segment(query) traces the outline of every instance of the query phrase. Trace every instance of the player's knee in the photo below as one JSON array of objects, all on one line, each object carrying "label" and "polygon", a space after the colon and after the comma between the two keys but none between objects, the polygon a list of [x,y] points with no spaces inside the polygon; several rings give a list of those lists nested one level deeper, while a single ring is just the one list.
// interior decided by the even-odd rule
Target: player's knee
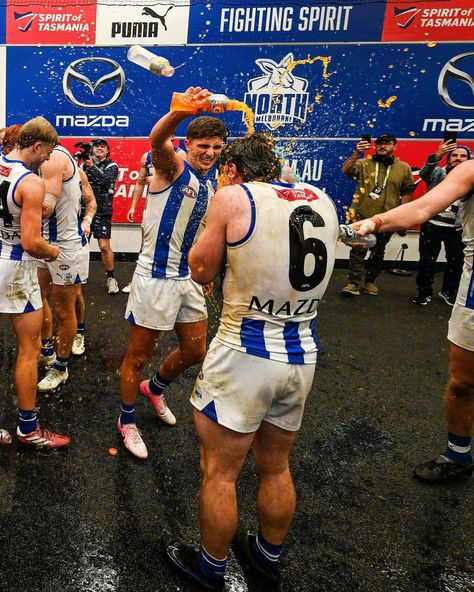
[{"label": "player's knee", "polygon": [[448,385],[448,394],[453,398],[461,399],[465,400],[474,398],[474,385],[473,381],[468,379],[468,377],[461,375],[450,378]]}]

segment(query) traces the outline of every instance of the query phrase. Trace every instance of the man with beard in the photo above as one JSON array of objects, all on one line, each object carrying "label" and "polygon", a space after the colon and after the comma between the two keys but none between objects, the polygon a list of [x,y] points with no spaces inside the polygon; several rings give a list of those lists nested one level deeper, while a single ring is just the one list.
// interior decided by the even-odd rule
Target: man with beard
[{"label": "man with beard", "polygon": [[[411,201],[413,191],[415,187],[410,165],[393,155],[397,145],[397,139],[391,134],[383,134],[375,140],[375,155],[364,158],[359,158],[361,154],[370,148],[370,142],[362,140],[357,143],[355,152],[343,163],[342,170],[345,174],[357,181],[357,186],[350,211],[351,222],[370,217],[387,211],[399,205]],[[378,233],[376,245],[370,250],[370,255],[367,261],[365,282],[363,290],[366,294],[374,296],[379,295],[379,288],[375,285],[375,280],[382,270],[385,248],[393,233]],[[355,247],[351,249],[349,260],[349,282],[341,291],[344,295],[357,296],[361,293],[359,289],[362,282],[366,249]]]},{"label": "man with beard", "polygon": [[[435,264],[439,254],[442,244],[444,244],[446,256],[446,266],[444,271],[442,287],[439,295],[448,305],[453,306],[455,302],[463,265],[463,255],[462,230],[458,213],[460,204],[459,200],[450,204],[446,210],[437,214],[423,224],[420,229],[419,246],[420,257],[416,282],[418,290],[418,294],[411,302],[424,306],[431,301]],[[429,156],[426,163],[420,172],[420,176],[430,190],[437,185],[456,167],[463,162],[472,158],[472,151],[466,146],[457,146],[455,142],[446,141],[441,143],[436,152]],[[447,167],[440,167],[439,164],[445,153],[447,161]]]}]

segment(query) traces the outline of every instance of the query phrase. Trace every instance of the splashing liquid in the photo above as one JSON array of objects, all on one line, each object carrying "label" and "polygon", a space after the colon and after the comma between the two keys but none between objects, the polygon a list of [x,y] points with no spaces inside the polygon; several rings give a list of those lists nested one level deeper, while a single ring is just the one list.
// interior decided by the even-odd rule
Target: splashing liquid
[{"label": "splashing liquid", "polygon": [[227,110],[242,111],[244,116],[244,125],[246,126],[247,130],[246,136],[250,136],[255,132],[254,123],[255,116],[253,111],[246,103],[232,99],[230,99],[227,105]]},{"label": "splashing liquid", "polygon": [[377,104],[378,104],[379,107],[384,108],[390,108],[391,104],[395,101],[397,100],[397,96],[390,96],[386,101],[378,100]]}]

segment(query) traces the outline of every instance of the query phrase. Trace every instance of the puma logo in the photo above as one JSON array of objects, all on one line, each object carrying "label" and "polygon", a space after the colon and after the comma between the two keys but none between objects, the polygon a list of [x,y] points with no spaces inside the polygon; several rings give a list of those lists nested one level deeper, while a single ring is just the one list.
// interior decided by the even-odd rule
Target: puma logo
[{"label": "puma logo", "polygon": [[170,10],[174,7],[170,6],[162,16],[156,13],[152,8],[148,7],[143,7],[142,15],[146,15],[158,19],[161,23],[165,31],[167,31],[167,27],[165,22],[165,18]]}]

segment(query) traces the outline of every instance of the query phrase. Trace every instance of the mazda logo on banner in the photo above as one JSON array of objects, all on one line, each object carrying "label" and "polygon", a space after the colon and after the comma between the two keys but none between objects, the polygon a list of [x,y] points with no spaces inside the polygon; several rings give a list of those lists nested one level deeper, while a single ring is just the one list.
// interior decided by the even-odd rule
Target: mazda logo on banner
[{"label": "mazda logo on banner", "polygon": [[[474,80],[473,75],[460,69],[458,66],[459,62],[470,59],[471,57],[470,69],[474,73],[474,52],[467,52],[456,56],[451,59],[445,64],[440,73],[438,81],[438,93],[443,102],[448,106],[463,110],[474,110]],[[473,99],[470,105],[462,105],[452,99],[449,93],[448,85],[451,80],[458,80],[466,84],[470,87]],[[453,83],[451,81],[450,87],[452,92]]]},{"label": "mazda logo on banner", "polygon": [[[93,57],[87,57],[73,61],[66,69],[63,78],[63,91],[68,100],[76,106],[94,109],[108,107],[117,101],[121,96],[125,87],[125,75],[121,66],[115,61],[109,58]],[[96,70],[104,70],[108,72],[101,75],[95,81],[83,72],[91,69],[89,65],[96,66]],[[97,90],[107,91],[110,87],[109,98],[106,100],[98,97],[94,100]],[[73,91],[73,87],[78,95],[82,97],[87,94],[92,98],[88,100],[77,98]]]}]

